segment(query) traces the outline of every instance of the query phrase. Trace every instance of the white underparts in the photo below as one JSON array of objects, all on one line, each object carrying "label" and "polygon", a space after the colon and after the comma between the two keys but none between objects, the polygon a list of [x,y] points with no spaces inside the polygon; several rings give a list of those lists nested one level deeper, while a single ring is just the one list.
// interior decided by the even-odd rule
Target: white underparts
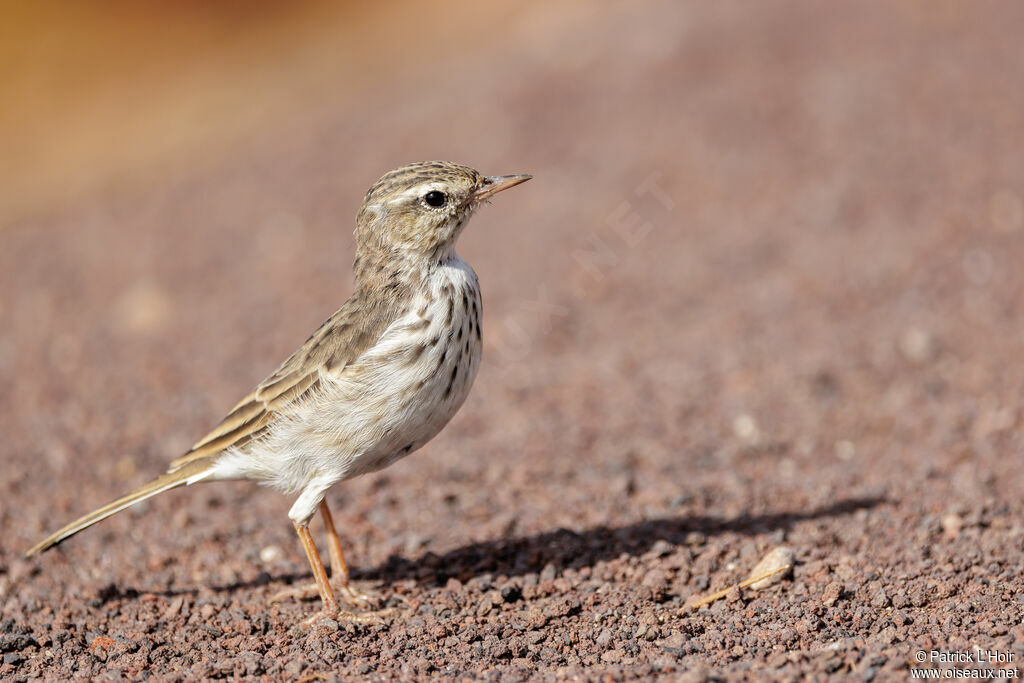
[{"label": "white underparts", "polygon": [[302,491],[288,515],[294,522],[305,523],[312,517],[327,490],[336,482],[386,467],[425,444],[442,429],[462,405],[476,375],[481,357],[481,303],[476,275],[462,259],[456,255],[433,269],[406,312],[385,331],[378,342],[337,374],[323,370],[317,391],[281,411],[265,435],[241,448],[227,449],[209,473],[209,479],[253,479],[289,492]]}]

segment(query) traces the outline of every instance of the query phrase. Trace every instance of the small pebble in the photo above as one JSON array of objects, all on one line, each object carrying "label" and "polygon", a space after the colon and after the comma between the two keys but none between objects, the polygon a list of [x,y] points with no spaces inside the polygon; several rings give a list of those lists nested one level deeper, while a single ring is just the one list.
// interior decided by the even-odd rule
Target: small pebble
[{"label": "small pebble", "polygon": [[787,546],[779,546],[768,553],[754,568],[748,578],[754,578],[785,567],[789,567],[787,571],[782,571],[750,585],[749,587],[754,590],[761,590],[773,585],[791,573],[795,557],[793,549]]},{"label": "small pebble", "polygon": [[184,604],[184,596],[180,595],[173,599],[164,612],[163,617],[165,619],[170,619],[176,616],[180,612],[182,607]]},{"label": "small pebble", "polygon": [[825,589],[822,596],[822,603],[826,606],[832,607],[843,594],[843,587],[841,583],[837,582],[831,582]]},{"label": "small pebble", "polygon": [[840,460],[845,461],[850,461],[854,459],[856,455],[856,446],[852,441],[846,440],[840,440],[835,443],[834,449],[836,457]]},{"label": "small pebble", "polygon": [[734,434],[742,441],[749,445],[755,445],[760,441],[761,433],[756,421],[750,414],[742,414],[734,418],[732,426]]},{"label": "small pebble", "polygon": [[944,534],[950,540],[956,539],[959,535],[964,525],[963,518],[959,515],[954,513],[950,513],[943,516],[941,524]]},{"label": "small pebble", "polygon": [[522,589],[518,586],[512,583],[501,590],[501,596],[506,603],[514,603],[522,598]]},{"label": "small pebble", "polygon": [[932,356],[934,345],[931,335],[926,331],[919,328],[909,328],[903,334],[900,339],[899,344],[900,349],[904,356],[909,360],[916,363],[922,363],[928,360]]},{"label": "small pebble", "polygon": [[339,628],[339,623],[335,620],[329,617],[323,617],[316,622],[317,628],[323,628],[329,631],[337,631]]},{"label": "small pebble", "polygon": [[265,547],[260,550],[259,555],[260,560],[265,564],[272,564],[278,562],[283,556],[283,550],[277,545],[273,544]]}]

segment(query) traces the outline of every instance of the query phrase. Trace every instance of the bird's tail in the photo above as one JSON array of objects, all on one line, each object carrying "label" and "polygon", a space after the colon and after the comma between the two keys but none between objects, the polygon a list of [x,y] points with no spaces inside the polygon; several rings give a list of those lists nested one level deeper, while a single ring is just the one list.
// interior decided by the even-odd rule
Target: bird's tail
[{"label": "bird's tail", "polygon": [[124,496],[72,522],[31,548],[26,553],[26,557],[45,551],[73,535],[137,503],[170,489],[200,481],[211,474],[215,458],[203,458],[205,459],[190,462],[177,469],[162,475]]}]

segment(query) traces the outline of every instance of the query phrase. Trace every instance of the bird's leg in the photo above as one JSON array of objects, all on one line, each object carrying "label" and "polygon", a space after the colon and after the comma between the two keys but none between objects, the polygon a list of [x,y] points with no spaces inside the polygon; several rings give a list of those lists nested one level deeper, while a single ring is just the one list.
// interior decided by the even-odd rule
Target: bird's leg
[{"label": "bird's leg", "polygon": [[339,591],[345,597],[347,602],[366,608],[372,604],[375,597],[362,592],[351,585],[348,567],[344,557],[341,544],[326,499],[320,502],[320,509],[327,535],[332,576]]},{"label": "bird's leg", "polygon": [[[320,507],[327,536],[331,571],[331,577],[334,581],[334,586],[344,601],[363,608],[369,608],[375,601],[375,596],[367,595],[351,585],[348,567],[344,557],[340,540],[326,501],[321,501]],[[304,600],[324,595],[324,590],[319,581],[315,568],[314,577],[318,581],[281,591],[274,596],[273,600],[295,599]],[[307,549],[307,555],[313,564],[312,557]],[[305,534],[300,531],[300,538]],[[306,541],[302,540],[305,548]],[[305,535],[309,534],[308,528]],[[329,583],[328,590],[332,587]]]},{"label": "bird's leg", "polygon": [[[305,599],[319,595],[323,603],[323,609],[305,621],[306,624],[312,624],[325,617],[360,623],[378,624],[383,622],[383,618],[393,613],[394,609],[386,609],[358,614],[339,609],[336,598],[320,555],[312,538],[307,522],[293,522],[311,567],[315,583],[281,591],[271,598],[271,602],[287,599]],[[348,573],[335,527],[325,502],[321,508],[323,513],[325,526],[328,532],[329,548],[332,567],[343,583],[340,589],[347,601],[367,607],[371,599],[349,585]]]},{"label": "bird's leg", "polygon": [[308,528],[308,523],[295,523],[296,530],[310,563],[318,591],[323,603],[322,610],[304,621],[310,625],[325,617],[360,623],[381,623],[384,612],[356,614],[338,609],[338,605],[325,568]]},{"label": "bird's leg", "polygon": [[311,566],[316,587],[323,602],[323,608],[322,613],[315,615],[314,620],[323,615],[332,615],[338,611],[337,602],[330,584],[322,561],[309,531],[308,524],[295,523],[295,528]]}]

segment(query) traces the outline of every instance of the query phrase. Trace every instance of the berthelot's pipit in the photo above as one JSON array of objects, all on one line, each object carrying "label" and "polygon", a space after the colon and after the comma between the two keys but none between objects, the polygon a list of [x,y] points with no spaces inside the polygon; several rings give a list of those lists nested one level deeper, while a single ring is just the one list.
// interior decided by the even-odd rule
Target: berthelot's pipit
[{"label": "berthelot's pipit", "polygon": [[172,463],[168,472],[123,497],[71,523],[30,549],[28,556],[45,550],[74,534],[134,504],[175,487],[203,481],[249,479],[300,495],[288,512],[308,558],[325,612],[360,618],[340,611],[323,563],[310,534],[309,523],[319,507],[326,529],[334,581],[348,601],[365,604],[367,600],[349,584],[348,570],[324,494],[337,482],[384,468],[424,445],[442,429],[465,401],[480,364],[482,300],[475,272],[455,251],[456,240],[477,208],[492,195],[530,179],[529,175],[485,176],[470,168],[447,162],[420,162],[388,172],[370,188],[356,217],[353,295],[313,335],[186,454]]}]

